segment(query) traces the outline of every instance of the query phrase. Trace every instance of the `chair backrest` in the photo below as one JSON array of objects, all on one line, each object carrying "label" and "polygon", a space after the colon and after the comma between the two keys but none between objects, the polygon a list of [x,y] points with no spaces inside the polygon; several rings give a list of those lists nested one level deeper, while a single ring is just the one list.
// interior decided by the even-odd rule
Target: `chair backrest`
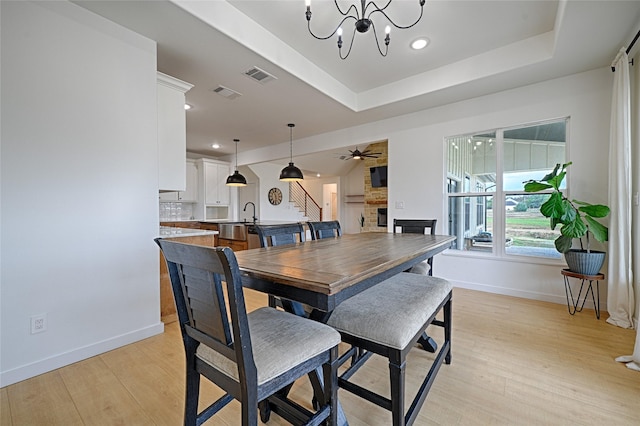
[{"label": "chair backrest", "polygon": [[294,244],[297,242],[305,242],[305,231],[303,225],[298,223],[296,224],[274,225],[256,225],[255,228],[258,234],[261,246],[262,247],[276,246],[288,244]]},{"label": "chair backrest", "polygon": [[342,236],[342,232],[339,221],[333,221],[307,222],[310,229],[312,239],[314,240],[328,238],[333,238]]},{"label": "chair backrest", "polygon": [[[257,374],[252,352],[249,329],[240,273],[235,255],[229,247],[208,247],[185,244],[158,238],[156,242],[160,247],[166,259],[188,362],[200,342],[229,359],[237,363],[240,377],[246,376],[247,383],[242,381],[241,386],[250,386],[257,381]],[[221,281],[226,281],[228,305],[225,299]]]},{"label": "chair backrest", "polygon": [[[437,219],[430,219],[426,220],[420,219],[394,219],[393,226],[393,233],[397,233],[399,228],[399,233],[412,233],[425,234],[430,233],[431,235],[435,235]],[[425,231],[429,228],[429,232]]]}]

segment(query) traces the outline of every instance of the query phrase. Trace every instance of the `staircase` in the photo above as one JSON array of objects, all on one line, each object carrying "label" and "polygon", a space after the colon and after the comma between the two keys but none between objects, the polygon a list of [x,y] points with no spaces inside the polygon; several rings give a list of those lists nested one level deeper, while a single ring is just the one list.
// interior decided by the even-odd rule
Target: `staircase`
[{"label": "staircase", "polygon": [[293,203],[296,208],[306,217],[308,221],[322,221],[322,209],[318,204],[302,186],[297,182],[289,182],[289,201]]}]

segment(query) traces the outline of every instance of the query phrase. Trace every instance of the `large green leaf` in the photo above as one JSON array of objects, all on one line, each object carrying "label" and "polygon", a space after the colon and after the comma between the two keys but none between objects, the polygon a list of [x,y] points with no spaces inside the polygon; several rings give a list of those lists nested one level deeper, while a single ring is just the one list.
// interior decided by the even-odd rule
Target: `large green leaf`
[{"label": "large green leaf", "polygon": [[562,197],[561,193],[555,193],[551,194],[550,198],[540,207],[540,212],[546,217],[555,218],[559,219],[563,217],[564,213],[564,206]]},{"label": "large green leaf", "polygon": [[581,217],[577,217],[573,222],[566,223],[562,226],[561,231],[562,235],[573,238],[579,238],[585,235],[587,228],[586,224],[582,221]]},{"label": "large green leaf", "polygon": [[561,165],[558,163],[557,163],[552,172],[544,176],[541,180],[542,181],[547,182],[549,181],[557,175],[558,170],[560,170]]},{"label": "large green leaf", "polygon": [[601,242],[608,241],[608,228],[601,224],[591,217],[587,216],[586,215],[585,219],[589,225],[589,229],[597,240]]},{"label": "large green leaf", "polygon": [[[608,206],[598,204],[598,205],[585,204],[579,208],[580,211],[585,213],[590,216],[597,218],[605,217],[611,212]],[[582,204],[584,203],[579,203]]]},{"label": "large green leaf", "polygon": [[565,253],[571,249],[572,245],[572,239],[573,238],[562,235],[556,239],[554,243],[557,251],[563,253]]},{"label": "large green leaf", "polygon": [[566,174],[564,171],[559,174],[548,181],[549,185],[550,184],[558,191],[561,186],[562,182]]},{"label": "large green leaf", "polygon": [[532,181],[525,182],[525,184],[524,188],[525,192],[537,192],[552,188],[552,186],[547,184],[531,180]]},{"label": "large green leaf", "polygon": [[568,200],[564,199],[562,201],[563,208],[562,206],[563,211],[560,220],[563,223],[568,223],[572,221],[576,218],[577,214],[576,210],[574,208]]}]

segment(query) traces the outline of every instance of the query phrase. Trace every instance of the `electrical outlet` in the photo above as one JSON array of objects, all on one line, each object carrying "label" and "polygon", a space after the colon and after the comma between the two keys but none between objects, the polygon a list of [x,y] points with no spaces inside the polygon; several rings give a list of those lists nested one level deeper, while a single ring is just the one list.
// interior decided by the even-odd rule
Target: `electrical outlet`
[{"label": "electrical outlet", "polygon": [[46,318],[46,312],[45,314],[35,315],[30,318],[31,322],[31,334],[34,334],[46,331],[47,327]]}]

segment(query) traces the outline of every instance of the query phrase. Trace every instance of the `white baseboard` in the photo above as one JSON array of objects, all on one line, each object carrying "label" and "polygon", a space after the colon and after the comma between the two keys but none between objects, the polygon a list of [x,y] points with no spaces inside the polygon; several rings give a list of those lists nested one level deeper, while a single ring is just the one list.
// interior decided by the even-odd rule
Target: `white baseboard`
[{"label": "white baseboard", "polygon": [[153,325],[82,347],[35,362],[9,370],[0,372],[0,387],[4,387],[36,376],[65,366],[109,351],[164,332],[164,325],[161,321]]},{"label": "white baseboard", "polygon": [[[456,287],[504,295],[554,303],[561,304],[566,306],[567,300],[565,295],[548,294],[537,292],[494,286],[487,285],[469,282],[450,280],[455,288]],[[603,295],[601,288],[600,301],[600,311],[606,311],[606,295]],[[589,297],[585,304],[585,309],[595,309],[589,293]],[[576,297],[577,293],[574,293],[574,297]],[[594,292],[595,290],[595,282],[594,284]]]}]

